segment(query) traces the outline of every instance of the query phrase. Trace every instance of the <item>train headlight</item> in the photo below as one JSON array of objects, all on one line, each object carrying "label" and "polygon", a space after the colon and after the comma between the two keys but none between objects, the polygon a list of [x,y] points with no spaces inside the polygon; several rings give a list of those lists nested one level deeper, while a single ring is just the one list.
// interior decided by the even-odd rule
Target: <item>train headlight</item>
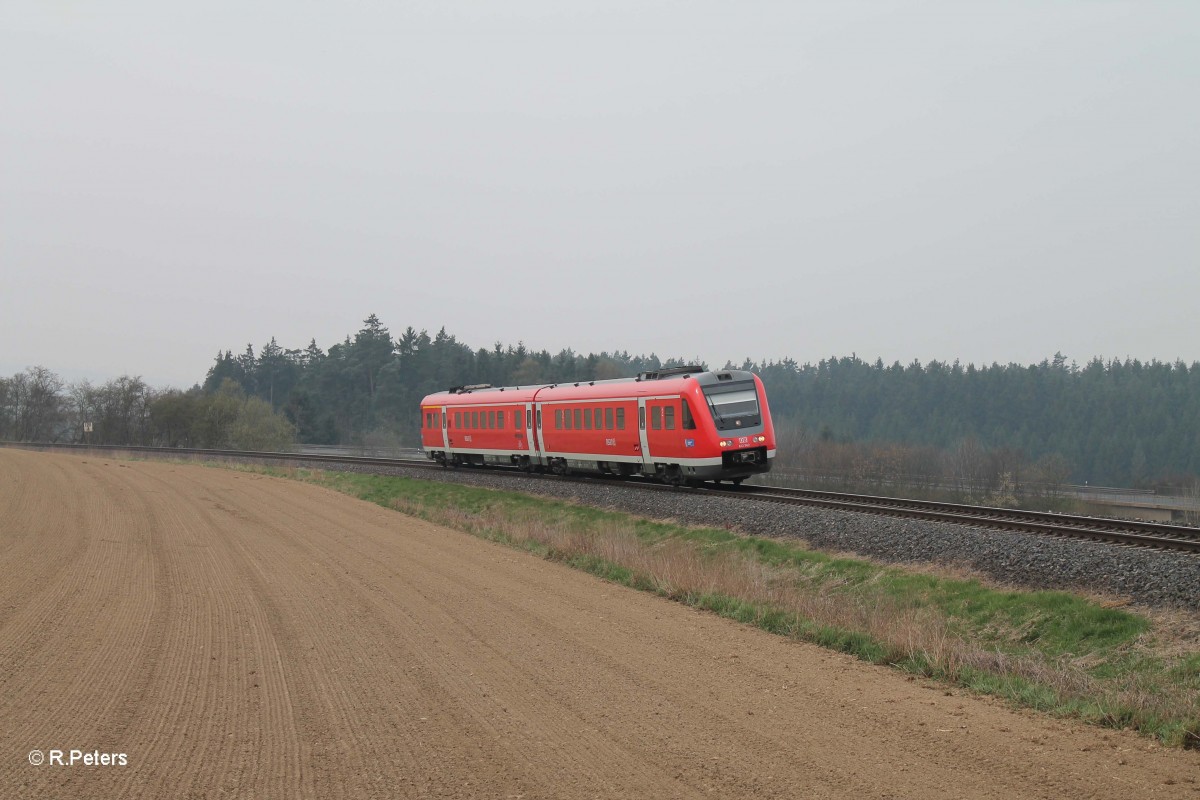
[{"label": "train headlight", "polygon": [[733,443],[732,440],[723,439],[718,442],[721,447],[727,447],[732,446]]},{"label": "train headlight", "polygon": [[761,443],[766,441],[766,437],[764,435],[760,435],[755,437],[755,441]]}]

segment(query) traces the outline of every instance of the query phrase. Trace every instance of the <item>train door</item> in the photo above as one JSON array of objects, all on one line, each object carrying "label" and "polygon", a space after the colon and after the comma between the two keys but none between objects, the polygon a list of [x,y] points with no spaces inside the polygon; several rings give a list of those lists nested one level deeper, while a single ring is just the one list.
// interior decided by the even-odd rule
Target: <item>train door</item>
[{"label": "train door", "polygon": [[638,425],[640,446],[639,449],[643,465],[653,465],[647,434],[647,408],[645,398],[638,398]]},{"label": "train door", "polygon": [[[646,400],[644,427],[644,437],[650,448],[660,461],[673,451],[671,436],[665,432],[666,419],[668,418],[668,409],[671,405],[670,399],[653,398]],[[674,426],[674,417],[672,411],[670,415],[672,429]]]},{"label": "train door", "polygon": [[526,403],[522,412],[525,416],[524,427],[526,431],[527,447],[528,454],[531,464],[540,464],[541,438],[535,417],[538,416],[533,403]]},{"label": "train door", "polygon": [[448,413],[446,407],[442,406],[438,411],[440,418],[441,436],[444,449],[449,451]]}]

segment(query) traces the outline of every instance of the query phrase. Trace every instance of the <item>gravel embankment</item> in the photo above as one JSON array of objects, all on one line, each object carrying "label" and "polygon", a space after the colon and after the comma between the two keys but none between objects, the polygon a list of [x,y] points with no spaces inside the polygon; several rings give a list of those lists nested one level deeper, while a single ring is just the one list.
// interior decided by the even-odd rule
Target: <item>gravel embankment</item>
[{"label": "gravel embankment", "polygon": [[[686,492],[647,491],[630,484],[580,483],[468,469],[442,471],[394,468],[387,473],[425,479],[455,482],[564,499],[658,519],[673,519],[691,524],[723,527],[758,535],[803,539],[816,549],[855,553],[890,563],[933,563],[970,568],[1003,583],[1029,587],[1083,589],[1127,599],[1140,604],[1200,609],[1200,556],[915,520],[763,502],[699,496]],[[313,462],[307,466],[329,469],[342,466]],[[369,470],[346,466],[353,470],[379,472],[378,467]]]}]

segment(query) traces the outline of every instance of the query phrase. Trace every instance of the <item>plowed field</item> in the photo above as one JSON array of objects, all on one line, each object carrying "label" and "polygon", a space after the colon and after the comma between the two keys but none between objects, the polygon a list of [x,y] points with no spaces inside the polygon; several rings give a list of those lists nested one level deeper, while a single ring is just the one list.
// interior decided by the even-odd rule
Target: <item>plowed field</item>
[{"label": "plowed field", "polygon": [[[1200,758],[1193,752],[1163,750],[1148,740],[1017,712],[698,612],[527,555],[300,483],[213,468],[0,450],[0,798],[154,797],[811,798],[913,797],[928,798],[1200,797]],[[84,754],[124,754],[125,765],[49,764],[54,750]],[[47,763],[30,764],[35,749]]]}]

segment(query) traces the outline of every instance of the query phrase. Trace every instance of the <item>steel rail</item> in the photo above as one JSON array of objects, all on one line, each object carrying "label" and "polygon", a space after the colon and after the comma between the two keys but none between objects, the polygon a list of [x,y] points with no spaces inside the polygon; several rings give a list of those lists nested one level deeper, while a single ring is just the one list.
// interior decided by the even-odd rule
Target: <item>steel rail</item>
[{"label": "steel rail", "polygon": [[1147,521],[1085,516],[1028,510],[966,505],[946,502],[851,494],[818,490],[754,486],[745,488],[757,494],[777,493],[788,497],[849,503],[959,516],[966,520],[977,518],[982,522],[992,521],[1036,523],[1058,527],[1075,527],[1087,530],[1103,526],[1104,530],[1155,537],[1191,539],[1200,539],[1200,528]]},{"label": "steel rail", "polygon": [[700,490],[713,495],[749,498],[762,501],[811,506],[905,518],[920,519],[1001,530],[1006,530],[1200,554],[1200,529],[1162,524],[991,508],[846,494],[749,486],[736,490],[708,489]]},{"label": "steel rail", "polygon": [[[846,511],[941,522],[980,527],[1200,554],[1200,528],[1159,523],[1060,514],[812,490],[745,485],[735,489],[674,487],[649,481],[621,480],[622,485],[657,491],[678,491],[742,500],[811,506]],[[225,458],[253,459],[263,461],[298,461],[378,467],[401,467],[445,471],[445,467],[425,459],[415,459],[281,452],[52,443],[24,443],[0,442],[0,446],[34,449],[144,453],[162,456],[191,456],[216,459]],[[542,476],[550,480],[588,482],[596,479],[579,476]],[[514,470],[496,469],[491,474],[519,474]]]}]

